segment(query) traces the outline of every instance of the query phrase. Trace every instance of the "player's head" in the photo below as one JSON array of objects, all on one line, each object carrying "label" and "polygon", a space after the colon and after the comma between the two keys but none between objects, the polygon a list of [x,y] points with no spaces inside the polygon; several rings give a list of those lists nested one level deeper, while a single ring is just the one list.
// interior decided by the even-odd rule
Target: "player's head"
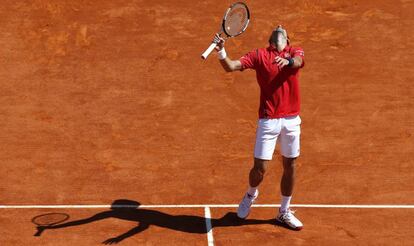
[{"label": "player's head", "polygon": [[131,200],[125,199],[117,199],[119,200],[115,200],[111,205],[111,209],[114,210],[121,210],[123,211],[132,210],[139,209],[137,208],[141,205],[139,202]]},{"label": "player's head", "polygon": [[280,25],[275,29],[274,29],[269,39],[269,44],[279,49],[280,48],[283,50],[284,47],[290,43],[289,36],[288,38],[287,31]]}]

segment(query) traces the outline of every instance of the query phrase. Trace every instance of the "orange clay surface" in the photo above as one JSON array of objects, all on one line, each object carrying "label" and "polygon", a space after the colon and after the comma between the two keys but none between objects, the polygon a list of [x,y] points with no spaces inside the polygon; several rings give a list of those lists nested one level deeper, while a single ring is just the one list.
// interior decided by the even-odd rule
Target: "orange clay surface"
[{"label": "orange clay surface", "polygon": [[[0,205],[110,204],[118,199],[128,199],[144,204],[237,204],[247,188],[247,176],[252,164],[259,92],[254,71],[225,73],[213,53],[205,62],[200,58],[219,26],[224,11],[232,1],[175,1],[107,0],[85,1],[42,0],[22,1],[3,0],[0,6],[0,159]],[[412,156],[414,151],[414,43],[413,32],[414,0],[366,0],[287,1],[282,7],[272,0],[247,1],[252,17],[251,24],[243,35],[226,42],[227,53],[234,60],[256,47],[265,47],[272,28],[281,23],[287,28],[293,45],[304,47],[306,64],[300,76],[302,106],[302,139],[293,204],[414,204],[414,177]],[[306,227],[298,233],[273,224],[276,208],[255,208],[246,222],[234,221],[235,208],[212,208],[214,245],[414,245],[414,209],[354,209],[298,208],[296,214]],[[31,218],[45,213],[62,212],[70,215],[69,222],[90,217],[107,209],[4,209],[0,210],[1,245],[98,245],[141,224],[151,224],[148,228],[121,241],[120,245],[208,245],[203,208],[139,208],[127,216],[116,216],[85,224],[46,231],[39,237],[33,237],[36,230]],[[280,155],[278,149],[262,184],[259,204],[279,204]]]}]

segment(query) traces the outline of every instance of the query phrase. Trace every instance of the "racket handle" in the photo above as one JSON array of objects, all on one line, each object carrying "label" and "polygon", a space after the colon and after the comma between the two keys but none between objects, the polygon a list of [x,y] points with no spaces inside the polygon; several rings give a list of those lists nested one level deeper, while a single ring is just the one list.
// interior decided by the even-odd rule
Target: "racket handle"
[{"label": "racket handle", "polygon": [[209,55],[214,49],[217,45],[216,43],[212,43],[201,56],[202,59],[206,59]]}]

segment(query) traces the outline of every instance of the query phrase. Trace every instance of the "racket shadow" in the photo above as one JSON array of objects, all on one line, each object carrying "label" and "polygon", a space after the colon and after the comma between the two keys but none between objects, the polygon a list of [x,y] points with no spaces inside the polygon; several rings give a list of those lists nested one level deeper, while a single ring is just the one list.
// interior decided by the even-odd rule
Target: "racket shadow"
[{"label": "racket shadow", "polygon": [[[139,208],[139,203],[135,201],[122,199],[113,202],[110,210],[101,212],[87,218],[67,222],[48,226],[38,226],[37,230],[42,232],[38,236],[47,230],[52,230],[83,225],[106,219],[113,218],[129,221],[138,222],[138,225],[123,233],[116,237],[105,240],[102,244],[113,244],[118,243],[127,238],[140,233],[152,226],[156,226],[182,232],[201,234],[205,234],[208,232],[206,228],[206,218],[201,216],[191,215],[173,215],[163,212],[151,209],[145,209]],[[212,218],[211,221],[212,228],[223,227],[230,227],[248,225],[254,225],[265,224],[276,225],[275,219],[262,220],[254,219],[239,219],[235,212],[230,212],[219,218]]]},{"label": "racket shadow", "polygon": [[33,217],[31,221],[36,225],[37,225],[37,232],[33,235],[36,236],[41,236],[42,232],[43,232],[45,227],[49,227],[57,224],[62,223],[68,220],[70,216],[68,214],[64,213],[47,213],[45,214],[38,215],[34,217]]}]

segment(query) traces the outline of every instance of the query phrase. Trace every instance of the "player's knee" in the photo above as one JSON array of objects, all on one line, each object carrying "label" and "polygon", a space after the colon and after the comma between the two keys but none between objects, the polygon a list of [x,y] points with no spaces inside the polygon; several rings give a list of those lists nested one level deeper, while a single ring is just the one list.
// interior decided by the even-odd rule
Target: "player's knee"
[{"label": "player's knee", "polygon": [[283,157],[283,166],[285,170],[294,170],[296,166],[296,158],[291,158]]},{"label": "player's knee", "polygon": [[265,160],[255,158],[254,165],[254,166],[252,170],[258,174],[263,175],[265,174],[266,170],[266,165],[267,161]]}]

